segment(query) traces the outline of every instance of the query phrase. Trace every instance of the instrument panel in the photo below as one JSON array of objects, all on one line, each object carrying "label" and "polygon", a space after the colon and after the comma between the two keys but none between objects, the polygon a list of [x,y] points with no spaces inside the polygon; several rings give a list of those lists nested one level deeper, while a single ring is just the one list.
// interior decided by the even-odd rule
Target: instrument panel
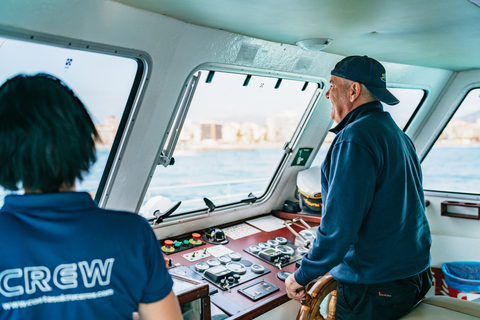
[{"label": "instrument panel", "polygon": [[[171,274],[209,283],[211,303],[228,315],[230,319],[250,319],[255,316],[262,314],[290,300],[286,295],[284,281],[287,276],[296,270],[294,262],[299,261],[309,250],[300,244],[295,243],[295,235],[286,227],[271,231],[252,232],[251,228],[245,236],[235,235],[235,239],[224,234],[220,230],[226,230],[234,224],[203,230],[174,239],[168,239],[160,240],[165,255],[167,266]],[[298,233],[306,228],[300,224],[293,224],[292,226]],[[186,243],[183,247],[179,244],[175,248],[175,243]]]}]

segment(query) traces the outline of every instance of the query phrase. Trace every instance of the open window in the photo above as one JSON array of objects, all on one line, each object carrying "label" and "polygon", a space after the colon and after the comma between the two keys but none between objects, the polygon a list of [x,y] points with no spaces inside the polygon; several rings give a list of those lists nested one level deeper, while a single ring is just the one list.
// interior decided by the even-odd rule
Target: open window
[{"label": "open window", "polygon": [[[138,93],[141,80],[145,69],[143,60],[114,55],[114,49],[109,48],[110,54],[76,49],[67,41],[61,45],[72,47],[68,48],[56,46],[64,40],[56,39],[56,45],[4,38],[0,38],[0,84],[19,74],[30,74],[45,73],[53,75],[70,87],[85,105],[93,120],[102,141],[97,147],[97,161],[84,176],[83,181],[76,181],[76,190],[81,191],[88,191],[98,201],[119,146],[119,142],[126,126],[127,119],[133,108],[133,102]],[[3,204],[4,196],[12,192],[0,188],[0,205]]]},{"label": "open window", "polygon": [[480,88],[470,90],[448,123],[445,127],[428,153],[422,162],[422,167],[424,179],[424,189],[428,190],[439,191],[480,194],[480,168],[479,164],[480,154]]},{"label": "open window", "polygon": [[185,93],[180,101],[177,113],[172,121],[172,127],[164,149],[143,201],[143,208],[148,207],[148,200],[162,199],[171,206],[181,201],[180,206],[173,215],[178,215],[206,211],[208,199],[218,208],[236,204],[240,205],[262,200],[285,154],[284,146],[293,138],[300,122],[305,120],[322,91],[323,84],[313,81],[293,80],[277,75],[273,77],[260,75],[209,70],[198,70],[187,83]]}]

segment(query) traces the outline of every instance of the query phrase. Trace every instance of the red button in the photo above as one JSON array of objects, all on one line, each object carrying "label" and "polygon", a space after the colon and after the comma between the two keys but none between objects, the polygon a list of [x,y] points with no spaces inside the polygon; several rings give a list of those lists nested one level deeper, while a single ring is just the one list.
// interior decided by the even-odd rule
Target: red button
[{"label": "red button", "polygon": [[173,241],[171,240],[165,240],[164,243],[166,247],[171,247],[173,245]]},{"label": "red button", "polygon": [[200,239],[201,235],[198,233],[193,233],[192,235],[193,239],[197,240]]}]

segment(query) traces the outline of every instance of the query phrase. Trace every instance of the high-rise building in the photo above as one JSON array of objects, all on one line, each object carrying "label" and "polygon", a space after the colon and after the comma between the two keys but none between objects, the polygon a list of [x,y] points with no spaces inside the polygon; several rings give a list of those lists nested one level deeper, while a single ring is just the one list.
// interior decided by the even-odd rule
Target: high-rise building
[{"label": "high-rise building", "polygon": [[200,123],[201,129],[201,140],[221,140],[222,138],[222,124],[218,122],[212,121],[205,121]]}]

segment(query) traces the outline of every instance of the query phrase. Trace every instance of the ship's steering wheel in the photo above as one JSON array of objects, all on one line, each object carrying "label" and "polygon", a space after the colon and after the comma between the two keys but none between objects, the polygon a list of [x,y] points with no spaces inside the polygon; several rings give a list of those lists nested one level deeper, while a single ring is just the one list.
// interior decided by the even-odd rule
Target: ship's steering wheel
[{"label": "ship's steering wheel", "polygon": [[[301,301],[302,305],[297,316],[297,320],[333,320],[335,319],[337,285],[337,281],[328,273],[313,284],[307,292],[305,300]],[[322,302],[330,293],[331,298],[328,307],[328,314],[326,319],[320,314],[320,306]]]}]

